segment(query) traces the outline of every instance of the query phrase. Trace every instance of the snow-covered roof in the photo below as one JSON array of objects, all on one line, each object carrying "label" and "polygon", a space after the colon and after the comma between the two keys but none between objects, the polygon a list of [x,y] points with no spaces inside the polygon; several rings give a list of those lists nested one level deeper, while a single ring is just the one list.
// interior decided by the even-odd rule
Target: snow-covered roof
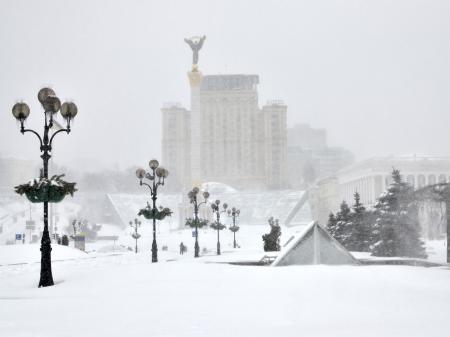
[{"label": "snow-covered roof", "polygon": [[299,265],[310,264],[358,264],[358,261],[336,240],[324,229],[316,222],[311,222],[298,236],[288,240],[288,241],[272,265],[273,266]]},{"label": "snow-covered roof", "polygon": [[228,185],[222,183],[216,182],[206,182],[201,185],[201,190],[207,191],[210,193],[232,193],[237,192],[237,190]]},{"label": "snow-covered roof", "polygon": [[[256,192],[243,192],[228,188],[223,188],[228,185],[217,184],[212,186],[208,184],[208,190],[210,193],[210,202],[218,199],[232,207],[236,207],[240,210],[240,214],[237,220],[238,224],[253,225],[263,225],[267,224],[267,219],[272,216],[280,220],[280,224],[285,224],[286,219],[295,219],[295,225],[305,225],[311,221],[311,217],[310,210],[308,205],[299,209],[297,207],[305,192],[292,190]],[[124,225],[136,217],[140,209],[145,207],[150,198],[147,194],[108,194],[108,198]],[[180,225],[180,210],[186,208],[182,206],[182,194],[162,194],[158,195],[157,206],[162,206],[170,208],[173,212],[172,216],[165,219],[162,223]],[[190,206],[188,203],[183,206]],[[203,212],[203,206],[200,211]]]}]

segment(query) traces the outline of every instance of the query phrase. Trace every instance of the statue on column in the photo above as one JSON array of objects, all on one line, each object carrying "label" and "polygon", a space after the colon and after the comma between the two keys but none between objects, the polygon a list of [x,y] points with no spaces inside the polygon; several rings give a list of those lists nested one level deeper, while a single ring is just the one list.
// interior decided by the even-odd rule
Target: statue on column
[{"label": "statue on column", "polygon": [[196,37],[186,38],[183,40],[189,45],[193,52],[193,69],[196,69],[197,67],[199,56],[199,52],[203,45],[205,38],[206,40],[206,36],[201,37],[195,36]]}]

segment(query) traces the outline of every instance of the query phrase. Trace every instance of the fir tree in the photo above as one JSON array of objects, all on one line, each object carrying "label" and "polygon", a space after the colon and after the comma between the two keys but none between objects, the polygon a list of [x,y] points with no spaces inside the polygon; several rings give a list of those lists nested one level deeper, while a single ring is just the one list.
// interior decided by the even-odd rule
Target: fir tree
[{"label": "fir tree", "polygon": [[372,241],[371,236],[372,230],[370,222],[370,214],[363,205],[360,200],[360,194],[356,191],[354,194],[354,203],[352,207],[351,221],[347,227],[347,231],[349,231],[349,236],[347,239],[347,249],[355,251],[369,251]]},{"label": "fir tree", "polygon": [[334,238],[335,230],[336,232],[337,221],[335,215],[331,212],[330,212],[327,224],[327,230]]},{"label": "fir tree", "polygon": [[339,212],[336,215],[336,224],[333,236],[338,241],[345,246],[347,241],[348,235],[348,223],[351,221],[350,216],[351,211],[348,205],[345,200],[341,203]]},{"label": "fir tree", "polygon": [[377,241],[374,245],[372,251],[372,255],[379,256],[399,256],[408,257],[425,258],[426,256],[424,245],[420,238],[420,225],[417,218],[417,204],[414,197],[414,188],[406,182],[403,182],[399,170],[393,169],[392,175],[393,181],[386,192],[380,196],[375,207],[377,216],[374,233],[377,237]]}]

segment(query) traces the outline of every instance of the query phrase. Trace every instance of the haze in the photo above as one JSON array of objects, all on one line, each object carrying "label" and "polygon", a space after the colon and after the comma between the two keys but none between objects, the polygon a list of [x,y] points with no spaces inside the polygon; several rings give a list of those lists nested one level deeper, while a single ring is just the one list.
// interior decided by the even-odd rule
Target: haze
[{"label": "haze", "polygon": [[32,109],[28,124],[34,127],[42,126],[42,112],[36,98],[37,91],[44,85],[51,85],[62,99],[71,98],[78,104],[79,111],[71,137],[59,137],[55,151],[55,161],[78,169],[91,170],[108,167],[143,165],[152,157],[161,157],[161,108],[164,102],[178,101],[189,108],[189,86],[186,74],[191,65],[191,52],[183,41],[184,37],[206,34],[207,39],[200,55],[200,68],[204,74],[233,73],[258,74],[260,78],[260,106],[270,99],[281,99],[288,105],[288,124],[305,123],[328,130],[330,144],[349,148],[358,158],[392,154],[423,154],[443,156],[450,155],[448,126],[450,121],[450,1],[245,1],[124,1],[120,3],[105,1],[1,1],[0,8],[0,135],[0,155],[37,159],[37,146],[34,137],[20,135],[10,109],[18,99],[24,99]]}]

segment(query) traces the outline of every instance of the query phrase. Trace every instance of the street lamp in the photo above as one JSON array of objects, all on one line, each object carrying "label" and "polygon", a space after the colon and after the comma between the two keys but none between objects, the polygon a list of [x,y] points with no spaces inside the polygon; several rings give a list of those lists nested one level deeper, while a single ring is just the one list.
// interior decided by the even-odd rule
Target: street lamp
[{"label": "street lamp", "polygon": [[[34,130],[25,128],[25,122],[29,116],[30,112],[29,106],[23,102],[16,103],[12,109],[12,114],[20,123],[20,132],[23,134],[30,132],[37,136],[40,144],[41,157],[43,161],[43,169],[41,172],[41,178],[48,179],[48,164],[51,157],[52,147],[54,137],[59,133],[63,132],[70,133],[71,129],[70,124],[72,120],[77,114],[78,110],[74,102],[66,102],[61,105],[60,101],[53,90],[49,88],[42,88],[38,94],[38,99],[44,110],[44,132],[42,137]],[[44,227],[41,242],[41,265],[39,287],[45,287],[54,285],[52,274],[51,261],[51,242],[48,227],[48,199],[43,202],[44,206]],[[55,115],[59,110],[66,123],[66,128],[61,129],[49,134],[52,128]]]},{"label": "street lamp", "polygon": [[228,212],[228,216],[232,217],[233,221],[233,225],[229,227],[230,231],[234,232],[233,233],[233,247],[235,248],[237,247],[236,242],[236,233],[239,229],[240,227],[236,225],[236,218],[239,217],[240,211],[234,207],[230,208],[232,209],[228,209],[227,214]]},{"label": "street lamp", "polygon": [[[153,159],[149,161],[150,172],[146,172],[145,170],[141,168],[136,171],[136,175],[140,182],[140,186],[146,185],[150,189],[152,200],[152,204],[151,213],[149,217],[153,220],[153,231],[152,254],[152,262],[158,262],[157,252],[156,233],[156,220],[158,216],[158,211],[156,207],[157,193],[159,186],[163,186],[166,179],[169,173],[165,168],[161,167],[156,159]],[[151,181],[151,185],[142,181],[145,178]]]},{"label": "street lamp", "polygon": [[216,223],[210,224],[213,229],[217,230],[217,255],[221,255],[220,242],[220,230],[223,230],[226,226],[220,223],[220,214],[226,212],[228,207],[227,203],[223,203],[223,210],[220,210],[220,205],[221,201],[216,199],[215,203],[211,204],[212,211],[216,214]]},{"label": "street lamp", "polygon": [[138,240],[141,236],[138,232],[138,227],[140,227],[141,223],[142,222],[135,218],[133,224],[133,220],[129,222],[130,226],[131,227],[135,230],[133,231],[135,232],[131,233],[132,238],[135,239],[135,252],[137,255],[138,249],[138,248],[137,244]]},{"label": "street lamp", "polygon": [[197,258],[199,257],[198,230],[199,224],[198,211],[199,213],[199,206],[203,204],[206,204],[209,197],[209,192],[205,191],[204,190],[203,195],[204,201],[199,203],[198,204],[197,196],[200,191],[198,187],[194,187],[188,194],[189,200],[190,198],[190,203],[193,204],[194,208],[194,212],[195,236],[195,250],[194,257]]},{"label": "street lamp", "polygon": [[72,226],[74,233],[74,237],[78,236],[77,235],[77,231],[81,231],[81,228],[82,224],[81,220],[78,220],[78,223],[76,219],[75,218],[72,222]]}]

